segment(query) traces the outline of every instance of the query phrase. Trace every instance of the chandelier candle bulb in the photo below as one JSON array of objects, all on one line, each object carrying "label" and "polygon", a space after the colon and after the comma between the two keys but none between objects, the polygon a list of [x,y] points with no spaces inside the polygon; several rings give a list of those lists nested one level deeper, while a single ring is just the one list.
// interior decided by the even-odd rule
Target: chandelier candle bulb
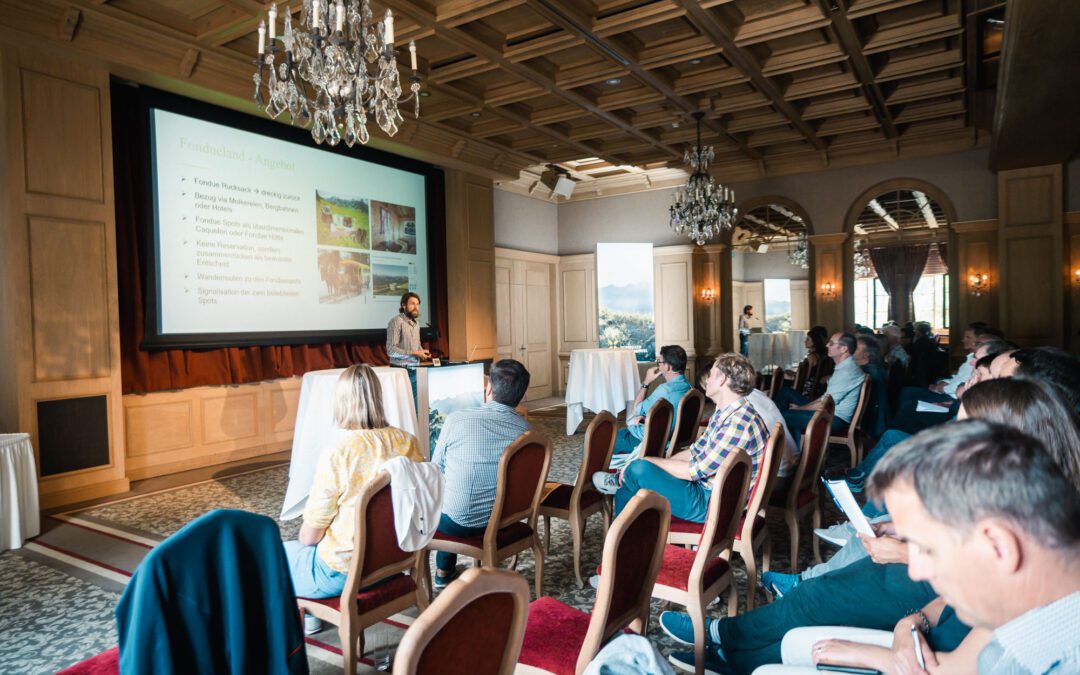
[{"label": "chandelier candle bulb", "polygon": [[312,0],[312,27],[317,31],[320,27],[320,5],[319,0]]},{"label": "chandelier candle bulb", "polygon": [[343,2],[340,1],[336,3],[335,10],[336,10],[335,31],[339,33],[343,31],[345,15],[345,8]]},{"label": "chandelier candle bulb", "polygon": [[414,73],[417,69],[417,63],[416,48],[415,41],[411,40],[409,43],[409,47],[411,68]]},{"label": "chandelier candle bulb", "polygon": [[268,13],[268,35],[271,41],[276,37],[276,25],[277,11],[276,4],[273,4]]},{"label": "chandelier candle bulb", "polygon": [[394,23],[391,10],[387,9],[384,24],[385,26],[384,31],[385,35],[384,40],[386,45],[392,45],[394,41]]},{"label": "chandelier candle bulb", "polygon": [[260,21],[258,29],[258,54],[261,55],[265,54],[266,28],[265,21]]}]

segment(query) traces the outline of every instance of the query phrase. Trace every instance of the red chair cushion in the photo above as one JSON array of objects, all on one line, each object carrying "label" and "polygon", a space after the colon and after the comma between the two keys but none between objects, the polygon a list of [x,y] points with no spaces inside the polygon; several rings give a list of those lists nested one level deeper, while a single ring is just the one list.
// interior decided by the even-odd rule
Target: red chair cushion
[{"label": "red chair cushion", "polygon": [[586,636],[591,616],[546,595],[531,603],[523,642],[518,662],[554,673],[573,675],[582,645]]},{"label": "red chair cushion", "polygon": [[[497,548],[501,548],[525,538],[533,535],[533,529],[523,522],[515,522],[501,529],[497,534],[496,543]],[[447,541],[479,548],[483,547],[484,534],[480,534],[469,537],[459,537],[447,534],[438,530],[433,539],[439,541]]]},{"label": "red chair cushion", "polygon": [[66,669],[59,671],[58,675],[115,675],[119,673],[118,661],[119,657],[118,647],[114,647],[83,661],[75,664]]},{"label": "red chair cushion", "polygon": [[[688,590],[689,577],[697,552],[678,546],[666,545],[663,558],[656,583],[684,591]],[[715,557],[705,565],[703,587],[707,588],[729,570],[729,562],[720,557]]]},{"label": "red chair cushion", "polygon": [[670,522],[669,532],[673,532],[689,534],[695,534],[700,535],[704,528],[704,523],[699,523],[685,520],[672,516]]},{"label": "red chair cushion", "polygon": [[[569,510],[570,506],[570,500],[573,490],[573,485],[561,484],[545,497],[540,506],[552,508]],[[602,497],[600,493],[593,489],[588,489],[582,493],[580,500],[581,508],[584,509],[600,501]]]},{"label": "red chair cushion", "polygon": [[[416,592],[416,585],[412,577],[403,573],[399,573],[372,587],[359,591],[356,597],[358,613],[363,614],[408,594]],[[335,597],[320,599],[305,598],[305,600],[326,606],[340,612],[340,595]]]}]

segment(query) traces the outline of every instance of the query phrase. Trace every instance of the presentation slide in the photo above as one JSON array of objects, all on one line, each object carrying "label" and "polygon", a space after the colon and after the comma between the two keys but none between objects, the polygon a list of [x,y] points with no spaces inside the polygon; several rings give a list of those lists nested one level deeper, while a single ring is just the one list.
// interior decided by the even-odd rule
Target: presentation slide
[{"label": "presentation slide", "polygon": [[428,250],[425,175],[386,166],[152,108],[152,138],[156,241],[158,335],[167,342],[169,335],[321,333],[383,329],[398,309],[401,294],[411,289],[422,297],[420,325],[429,322]]}]

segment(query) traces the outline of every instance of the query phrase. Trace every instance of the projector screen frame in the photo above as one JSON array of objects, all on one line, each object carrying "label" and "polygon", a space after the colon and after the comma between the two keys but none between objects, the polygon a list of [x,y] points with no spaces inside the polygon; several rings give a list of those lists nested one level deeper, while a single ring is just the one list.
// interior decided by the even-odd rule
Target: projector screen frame
[{"label": "projector screen frame", "polygon": [[420,175],[424,178],[428,239],[427,253],[428,293],[431,297],[421,297],[428,314],[426,325],[421,327],[421,341],[437,340],[441,309],[446,306],[445,215],[445,177],[442,169],[431,164],[361,145],[349,148],[343,144],[336,147],[314,144],[307,130],[145,86],[138,86],[141,150],[143,168],[141,185],[137,189],[144,196],[142,244],[139,253],[142,259],[144,298],[144,337],[139,346],[140,351],[152,352],[179,349],[205,350],[236,347],[303,345],[333,343],[351,343],[370,344],[385,341],[386,328],[324,331],[280,331],[261,333],[192,333],[162,335],[159,328],[161,290],[158,277],[158,207],[155,188],[153,114],[156,109],[231,128]]}]

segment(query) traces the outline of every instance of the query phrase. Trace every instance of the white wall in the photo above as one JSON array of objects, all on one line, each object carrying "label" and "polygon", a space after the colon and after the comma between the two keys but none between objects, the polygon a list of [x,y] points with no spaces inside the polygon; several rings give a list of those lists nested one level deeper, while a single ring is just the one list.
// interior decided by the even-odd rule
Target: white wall
[{"label": "white wall", "polygon": [[733,280],[746,282],[761,281],[767,278],[808,279],[808,270],[789,264],[787,251],[771,251],[763,254],[748,252],[736,251],[733,255]]},{"label": "white wall", "polygon": [[557,254],[559,250],[558,206],[554,203],[532,198],[497,189],[494,192],[494,212],[495,246],[505,248],[551,254]]},{"label": "white wall", "polygon": [[679,245],[690,243],[686,237],[676,235],[669,225],[669,207],[673,199],[674,189],[667,189],[611,197],[563,203],[558,206],[558,245],[560,255],[595,252],[595,244],[602,242],[651,243],[655,246]]}]

